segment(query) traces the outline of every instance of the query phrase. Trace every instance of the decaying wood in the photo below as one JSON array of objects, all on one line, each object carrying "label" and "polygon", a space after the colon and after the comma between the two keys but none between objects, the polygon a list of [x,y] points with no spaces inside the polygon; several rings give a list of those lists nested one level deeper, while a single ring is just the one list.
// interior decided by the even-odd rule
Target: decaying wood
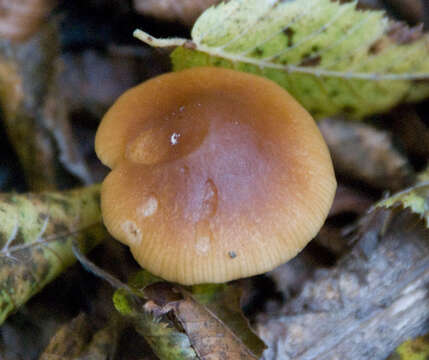
[{"label": "decaying wood", "polygon": [[264,355],[264,360],[331,360],[335,359],[348,360],[382,360],[405,340],[427,333],[429,329],[429,233],[420,220],[404,211],[396,214],[380,211],[365,217],[362,235],[350,254],[346,255],[334,269],[317,272],[314,281],[307,282],[299,295],[284,306],[280,313],[261,319],[259,326],[259,333],[269,346]]}]

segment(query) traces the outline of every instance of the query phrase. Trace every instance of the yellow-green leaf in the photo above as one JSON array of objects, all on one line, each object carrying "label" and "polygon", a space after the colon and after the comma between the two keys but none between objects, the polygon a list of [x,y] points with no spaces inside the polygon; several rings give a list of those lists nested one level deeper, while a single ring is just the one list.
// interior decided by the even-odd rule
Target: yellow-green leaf
[{"label": "yellow-green leaf", "polygon": [[429,357],[429,335],[424,335],[426,336],[419,337],[415,339],[406,341],[397,348],[394,353],[389,356],[387,360],[427,360]]},{"label": "yellow-green leaf", "polygon": [[405,208],[418,215],[425,220],[427,229],[429,226],[429,168],[417,176],[417,183],[413,186],[405,190],[395,194],[377,203],[374,207],[392,208],[398,206]]},{"label": "yellow-green leaf", "polygon": [[0,194],[0,325],[9,314],[14,311],[61,273],[76,260],[72,251],[72,239],[77,238],[84,242],[86,252],[98,244],[106,234],[101,222],[101,213],[99,203],[99,185],[63,192],[50,192],[35,194]]},{"label": "yellow-green leaf", "polygon": [[[150,345],[155,354],[161,359],[166,360],[197,360],[198,358],[190,342],[189,337],[175,326],[175,322],[170,319],[167,315],[162,313],[162,310],[156,311],[150,306],[152,302],[147,303],[143,306],[136,302],[135,296],[124,289],[118,289],[114,294],[113,299],[114,305],[117,311],[122,315],[130,319],[138,333],[142,335]],[[140,283],[139,291],[141,291],[143,297],[145,287],[152,283],[153,277],[149,272],[142,271],[143,276],[139,276],[131,281],[136,285]],[[159,309],[155,304],[154,308]],[[146,283],[145,279],[149,280]]]},{"label": "yellow-green leaf", "polygon": [[135,36],[154,46],[179,46],[172,54],[173,68],[177,70],[198,66],[220,66],[253,73],[270,78],[286,89],[317,117],[343,113],[358,118],[369,114],[383,112],[401,102],[417,101],[429,96],[429,36],[422,33],[420,28],[411,29],[401,24],[388,20],[382,11],[364,11],[356,9],[357,1],[343,3],[330,0],[232,0],[206,10],[197,21],[192,30],[192,40],[176,39],[156,39],[140,31],[136,31]]}]

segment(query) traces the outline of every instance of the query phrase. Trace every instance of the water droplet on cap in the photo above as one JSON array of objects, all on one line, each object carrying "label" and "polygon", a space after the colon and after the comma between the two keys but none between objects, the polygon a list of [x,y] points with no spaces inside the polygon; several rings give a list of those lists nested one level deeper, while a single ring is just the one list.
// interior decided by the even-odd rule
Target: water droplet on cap
[{"label": "water droplet on cap", "polygon": [[210,249],[211,246],[210,241],[210,237],[206,236],[202,236],[197,239],[197,242],[195,246],[198,253],[202,254],[206,254]]},{"label": "water droplet on cap", "polygon": [[170,142],[173,146],[178,144],[180,136],[182,136],[178,133],[173,133],[170,138]]},{"label": "water droplet on cap", "polygon": [[142,235],[140,230],[137,226],[135,222],[130,220],[125,220],[121,225],[121,227],[122,231],[126,234],[127,238],[130,242],[130,245],[136,245],[140,243],[142,239]]},{"label": "water droplet on cap", "polygon": [[154,196],[150,196],[143,204],[139,209],[138,207],[138,214],[143,217],[149,217],[155,214],[158,208],[158,201]]},{"label": "water droplet on cap", "polygon": [[217,210],[218,204],[218,191],[214,183],[211,179],[208,179],[205,184],[202,206],[201,215],[201,219],[206,219],[214,216]]},{"label": "water droplet on cap", "polygon": [[195,231],[196,240],[195,244],[195,248],[198,253],[202,255],[206,255],[209,251],[211,247],[212,235],[212,233],[210,229],[210,224],[206,221],[201,221],[196,224]]}]

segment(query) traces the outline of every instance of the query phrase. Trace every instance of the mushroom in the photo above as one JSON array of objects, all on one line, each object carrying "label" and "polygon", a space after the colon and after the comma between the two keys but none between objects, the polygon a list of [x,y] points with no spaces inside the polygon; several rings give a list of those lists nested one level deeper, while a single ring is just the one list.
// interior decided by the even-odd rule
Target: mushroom
[{"label": "mushroom", "polygon": [[272,81],[258,76],[222,68],[202,67],[158,76],[128,91],[118,99],[104,117],[96,135],[96,151],[102,162],[112,170],[103,183],[101,193],[102,214],[106,227],[113,236],[128,246],[139,264],[154,274],[167,280],[184,284],[211,283],[223,282],[266,272],[294,257],[319,231],[330,209],[336,188],[336,182],[329,152],[316,124],[306,110],[283,89]]}]

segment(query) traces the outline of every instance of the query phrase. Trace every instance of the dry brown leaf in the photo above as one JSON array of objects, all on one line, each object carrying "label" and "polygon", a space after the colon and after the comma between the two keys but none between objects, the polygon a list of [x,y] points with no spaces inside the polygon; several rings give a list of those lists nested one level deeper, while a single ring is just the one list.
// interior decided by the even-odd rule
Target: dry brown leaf
[{"label": "dry brown leaf", "polygon": [[24,0],[18,1],[4,0],[0,0],[0,38],[4,38],[16,41],[25,41],[35,33],[51,9],[53,1],[51,0]]},{"label": "dry brown leaf", "polygon": [[174,288],[166,284],[156,284],[148,287],[145,291],[156,304],[162,307],[157,310],[152,306],[152,311],[163,313],[171,309],[182,326],[200,360],[221,359],[258,359],[264,348],[264,344],[260,340],[250,329],[247,321],[241,313],[239,301],[241,296],[241,291],[237,286],[219,285],[209,285],[193,286],[192,293],[179,286]]},{"label": "dry brown leaf", "polygon": [[197,354],[201,360],[230,359],[258,359],[258,356],[252,353],[242,342],[239,337],[235,334],[213,313],[206,307],[200,304],[189,294],[184,292],[184,300],[175,303],[173,308],[176,315],[188,336]]},{"label": "dry brown leaf", "polygon": [[245,295],[245,291],[243,282],[233,284],[197,285],[192,287],[192,297],[200,304],[207,308],[209,312],[213,313],[227,328],[233,332],[252,354],[260,355],[265,348],[265,344],[261,340],[253,331],[250,327],[248,321],[245,317],[241,309],[242,300]]},{"label": "dry brown leaf", "polygon": [[361,181],[378,188],[397,190],[406,187],[411,183],[413,176],[413,172],[406,158],[395,149],[392,139],[389,133],[379,130],[367,125],[359,123],[352,123],[344,121],[331,119],[326,119],[320,122],[320,129],[330,149],[336,172],[340,175],[350,180]]}]

